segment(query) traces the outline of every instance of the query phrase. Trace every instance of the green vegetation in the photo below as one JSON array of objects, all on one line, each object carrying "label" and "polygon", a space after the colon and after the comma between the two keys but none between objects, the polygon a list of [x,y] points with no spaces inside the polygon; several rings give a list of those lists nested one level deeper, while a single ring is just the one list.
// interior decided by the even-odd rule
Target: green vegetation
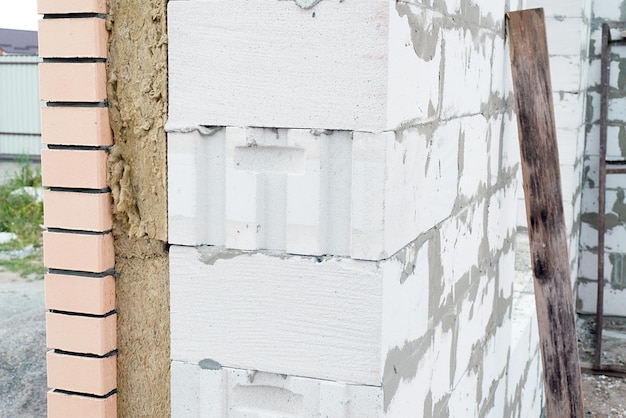
[{"label": "green vegetation", "polygon": [[31,254],[24,258],[14,257],[7,260],[0,256],[0,266],[12,271],[18,272],[24,277],[34,275],[42,278],[45,270],[43,266],[41,246],[41,236],[43,220],[43,205],[32,192],[41,186],[40,167],[31,165],[27,157],[20,159],[18,171],[8,178],[0,182],[0,232],[10,232],[16,234],[17,238],[5,244],[0,244],[0,251],[10,255],[14,250],[20,250],[26,248],[34,248]]},{"label": "green vegetation", "polygon": [[43,279],[46,270],[43,264],[41,248],[37,248],[32,254],[24,258],[19,258],[4,260],[0,260],[0,268],[5,268],[10,271],[17,272],[23,277],[31,279]]}]

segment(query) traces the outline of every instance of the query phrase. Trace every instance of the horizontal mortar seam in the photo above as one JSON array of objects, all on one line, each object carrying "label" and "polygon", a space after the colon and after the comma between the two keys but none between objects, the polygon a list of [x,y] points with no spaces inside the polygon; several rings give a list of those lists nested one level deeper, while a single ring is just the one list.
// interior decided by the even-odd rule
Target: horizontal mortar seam
[{"label": "horizontal mortar seam", "polygon": [[55,192],[81,193],[86,194],[106,194],[111,192],[111,189],[107,187],[108,188],[96,189],[82,188],[60,187],[49,187],[49,190]]},{"label": "horizontal mortar seam", "polygon": [[66,311],[60,310],[51,309],[47,311],[51,313],[57,314],[75,317],[83,317],[88,318],[101,319],[109,317],[118,313],[115,309],[102,315]]},{"label": "horizontal mortar seam", "polygon": [[72,64],[97,63],[106,63],[106,58],[88,57],[43,57],[43,63],[48,63],[53,64],[57,63]]},{"label": "horizontal mortar seam", "polygon": [[[312,380],[319,381],[337,383],[342,383],[349,386],[367,387],[376,388],[382,388],[382,385],[360,383],[356,382],[343,381],[339,381],[331,379],[327,379],[318,377],[314,377],[305,375],[291,374],[285,375],[281,374],[279,375],[285,376]],[[247,371],[251,369],[240,368],[228,366],[224,366],[220,365],[220,367],[213,370],[217,370],[228,369],[236,371]],[[171,361],[173,362],[192,365],[196,366],[201,367],[197,362],[192,362],[180,360],[172,359]],[[268,371],[258,370],[254,370],[254,372],[258,372],[270,374],[277,374],[279,373]]]},{"label": "horizontal mortar seam", "polygon": [[62,144],[46,143],[48,149],[54,150],[85,151],[105,151],[107,152],[111,150],[111,146],[105,145],[101,146],[83,145],[72,145]]},{"label": "horizontal mortar seam", "polygon": [[61,107],[84,108],[104,108],[108,107],[108,100],[104,99],[106,100],[94,102],[72,101],[46,101],[46,107]]},{"label": "horizontal mortar seam", "polygon": [[103,236],[108,235],[112,233],[112,228],[104,231],[99,231],[79,230],[63,228],[49,227],[48,226],[47,231],[52,233],[68,235],[80,235],[99,236]]},{"label": "horizontal mortar seam", "polygon": [[43,15],[43,19],[51,19],[49,20],[58,19],[80,19],[95,18],[106,19],[107,15],[102,13],[84,12],[77,12],[71,13],[47,13]]},{"label": "horizontal mortar seam", "polygon": [[118,351],[119,350],[115,349],[103,355],[101,355],[86,353],[73,352],[57,349],[53,349],[55,354],[71,356],[76,357],[86,358],[99,359],[104,359],[112,357],[118,355]]},{"label": "horizontal mortar seam", "polygon": [[[198,129],[198,127],[216,131],[227,128],[254,129],[265,129],[306,130],[311,131],[311,135],[318,136],[325,135],[329,136],[336,132],[360,133],[369,134],[398,133],[409,129],[426,125],[437,125],[462,119],[480,116],[487,118],[498,116],[508,113],[513,108],[508,106],[499,106],[490,111],[463,113],[464,114],[453,115],[447,118],[410,119],[402,122],[395,127],[381,130],[349,129],[324,129],[308,127],[284,126],[275,127],[248,125],[243,126],[229,125],[215,125],[199,124],[182,127],[165,127],[165,133],[188,133]],[[211,136],[214,132],[202,134],[206,136]],[[501,99],[506,102],[506,96]]]},{"label": "horizontal mortar seam", "polygon": [[117,389],[113,389],[113,390],[104,395],[98,395],[80,392],[76,392],[59,389],[53,389],[54,392],[62,394],[76,396],[80,396],[89,398],[102,399],[106,399],[117,393]]},{"label": "horizontal mortar seam", "polygon": [[82,277],[91,278],[101,278],[111,276],[117,278],[119,273],[114,269],[108,269],[104,271],[100,272],[94,272],[74,270],[68,270],[52,268],[48,268],[48,274]]}]

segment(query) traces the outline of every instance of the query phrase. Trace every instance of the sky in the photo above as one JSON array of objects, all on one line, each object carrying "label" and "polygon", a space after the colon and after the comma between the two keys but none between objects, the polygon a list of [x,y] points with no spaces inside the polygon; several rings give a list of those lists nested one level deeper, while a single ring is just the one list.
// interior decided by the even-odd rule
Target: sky
[{"label": "sky", "polygon": [[37,30],[37,22],[38,18],[36,4],[38,0],[0,0],[0,28],[9,29]]}]

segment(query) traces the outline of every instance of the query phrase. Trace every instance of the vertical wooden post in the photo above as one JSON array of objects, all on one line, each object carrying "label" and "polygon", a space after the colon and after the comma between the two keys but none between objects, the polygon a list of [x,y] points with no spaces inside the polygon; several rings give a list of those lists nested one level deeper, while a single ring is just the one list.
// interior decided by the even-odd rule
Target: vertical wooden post
[{"label": "vertical wooden post", "polygon": [[583,411],[575,316],[570,276],[568,249],[564,219],[559,165],[545,24],[543,8],[507,13],[513,81],[516,104],[524,189],[526,204],[540,343],[543,362],[547,417],[583,417]]},{"label": "vertical wooden post", "polygon": [[605,226],[606,204],[606,184],[607,166],[606,161],[607,141],[608,119],[608,103],[609,83],[610,53],[609,47],[610,29],[608,23],[602,24],[601,61],[601,85],[600,126],[600,134],[598,186],[598,242],[597,253],[598,255],[597,284],[596,325],[595,332],[595,348],[593,366],[594,370],[601,370],[602,362],[601,356],[602,350],[604,286]]}]

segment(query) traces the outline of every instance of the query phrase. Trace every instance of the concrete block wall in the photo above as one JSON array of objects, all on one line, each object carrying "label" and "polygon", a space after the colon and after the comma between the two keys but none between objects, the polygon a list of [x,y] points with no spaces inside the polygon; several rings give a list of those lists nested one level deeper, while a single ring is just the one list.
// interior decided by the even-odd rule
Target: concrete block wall
[{"label": "concrete block wall", "polygon": [[117,416],[116,335],[115,288],[111,204],[110,191],[107,186],[107,152],[113,141],[107,113],[105,65],[107,54],[107,33],[105,27],[106,1],[38,0],[38,11],[45,16],[39,25],[40,55],[44,60],[40,65],[40,95],[45,104],[42,110],[42,138],[45,148],[42,152],[42,174],[44,187],[44,263],[48,270],[45,279],[47,316],[46,320],[48,383],[48,417],[86,417],[111,418]]},{"label": "concrete block wall", "polygon": [[[588,70],[588,85],[586,115],[586,138],[581,217],[579,281],[578,292],[578,310],[585,313],[594,313],[596,308],[597,277],[598,213],[598,177],[600,94],[601,24],[606,21],[626,21],[626,2],[618,0],[599,1],[595,0],[593,4],[589,45],[590,55]],[[626,310],[623,303],[626,278],[623,261],[626,253],[623,243],[626,238],[626,230],[622,214],[626,176],[622,175],[609,175],[606,179],[606,220],[604,274],[605,285],[604,294],[604,313],[608,315],[626,316]],[[612,47],[610,60],[609,101],[607,147],[607,159],[622,159],[626,158],[624,121],[626,117],[626,107],[624,103],[624,81],[621,71],[626,63],[626,47]],[[612,33],[613,38],[620,36],[617,31]]]},{"label": "concrete block wall", "polygon": [[171,307],[172,416],[336,416],[341,417],[540,416],[543,403],[539,352],[534,313],[514,289],[516,216],[518,195],[519,150],[510,85],[508,50],[504,36],[504,13],[522,4],[498,1],[397,2],[393,1],[203,1],[169,1],[169,50],[168,181]]}]

